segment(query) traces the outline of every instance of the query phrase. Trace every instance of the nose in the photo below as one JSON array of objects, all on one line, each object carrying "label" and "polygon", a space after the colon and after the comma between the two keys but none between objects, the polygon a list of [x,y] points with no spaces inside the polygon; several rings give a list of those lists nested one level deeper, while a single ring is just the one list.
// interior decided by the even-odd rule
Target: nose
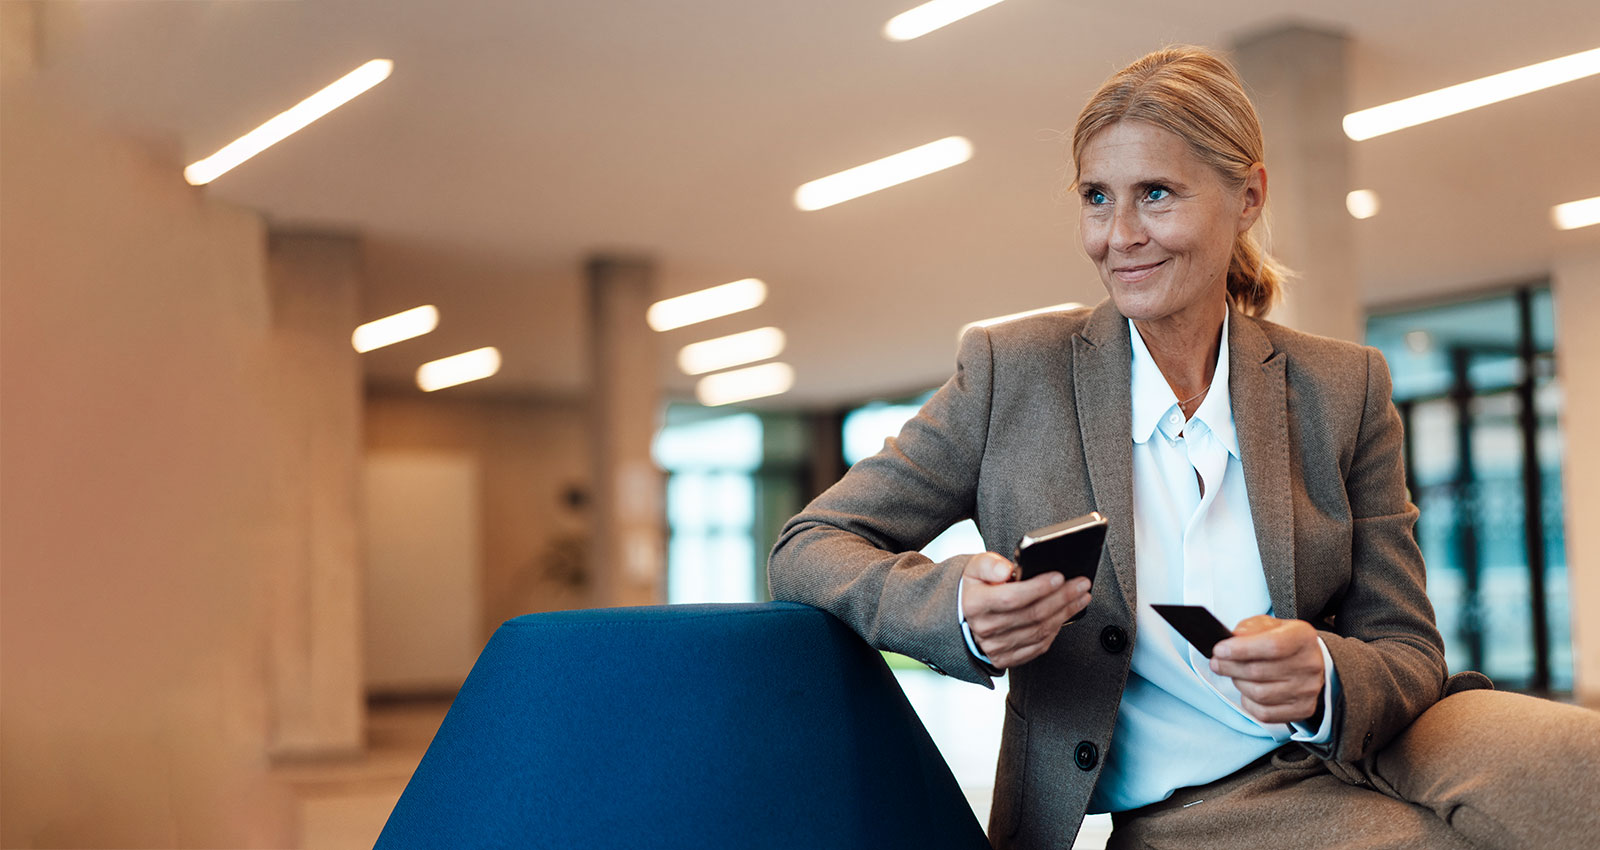
[{"label": "nose", "polygon": [[1117,204],[1113,211],[1109,241],[1111,249],[1120,253],[1136,248],[1147,239],[1136,209],[1132,205]]}]

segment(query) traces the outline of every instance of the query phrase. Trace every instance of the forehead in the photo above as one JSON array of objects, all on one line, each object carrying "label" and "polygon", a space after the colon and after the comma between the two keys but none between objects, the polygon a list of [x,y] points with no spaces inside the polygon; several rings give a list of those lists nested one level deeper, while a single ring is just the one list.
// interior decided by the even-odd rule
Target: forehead
[{"label": "forehead", "polygon": [[1135,121],[1121,121],[1098,132],[1088,139],[1079,154],[1079,183],[1103,183],[1136,181],[1158,176],[1173,178],[1195,179],[1211,170],[1194,155],[1187,143],[1177,134],[1156,125]]}]

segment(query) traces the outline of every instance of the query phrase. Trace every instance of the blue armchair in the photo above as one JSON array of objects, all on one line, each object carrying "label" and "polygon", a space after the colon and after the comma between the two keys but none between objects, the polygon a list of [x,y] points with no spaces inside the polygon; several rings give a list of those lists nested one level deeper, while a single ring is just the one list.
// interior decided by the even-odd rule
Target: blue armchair
[{"label": "blue armchair", "polygon": [[482,653],[383,830],[376,848],[604,847],[986,848],[990,847],[951,773],[881,657],[838,620],[812,607],[787,603],[736,605],[692,605],[557,612],[519,617],[501,625]]}]

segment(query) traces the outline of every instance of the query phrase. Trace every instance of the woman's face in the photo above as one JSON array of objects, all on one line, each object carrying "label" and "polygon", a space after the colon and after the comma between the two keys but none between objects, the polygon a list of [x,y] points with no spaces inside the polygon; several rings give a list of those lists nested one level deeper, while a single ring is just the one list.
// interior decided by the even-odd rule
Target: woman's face
[{"label": "woman's face", "polygon": [[1123,316],[1142,322],[1220,320],[1219,306],[1226,301],[1226,275],[1236,235],[1248,229],[1259,216],[1265,196],[1265,172],[1258,164],[1241,189],[1230,189],[1214,169],[1196,158],[1182,138],[1167,130],[1144,122],[1121,121],[1092,136],[1079,154],[1079,188],[1081,199],[1080,234],[1085,251],[1096,266],[1109,295]]}]

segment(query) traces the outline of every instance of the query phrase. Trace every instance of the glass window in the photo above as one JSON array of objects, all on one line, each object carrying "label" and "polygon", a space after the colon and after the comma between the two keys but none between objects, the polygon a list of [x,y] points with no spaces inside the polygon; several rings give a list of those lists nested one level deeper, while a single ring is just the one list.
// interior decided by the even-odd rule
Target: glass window
[{"label": "glass window", "polygon": [[[855,409],[846,414],[843,421],[842,444],[846,462],[851,465],[880,451],[887,438],[895,436],[933,394],[931,390],[913,401],[894,403],[874,402]],[[921,550],[924,555],[937,562],[961,554],[984,552],[986,548],[976,525],[970,520],[965,520],[950,527]]]},{"label": "glass window", "polygon": [[757,559],[765,557],[755,541],[756,485],[755,474],[762,462],[764,437],[761,419],[753,412],[710,417],[685,411],[673,411],[654,442],[655,461],[670,474],[667,485],[668,550],[667,595],[669,603],[712,602],[752,602],[764,597],[757,578],[763,574]]}]

